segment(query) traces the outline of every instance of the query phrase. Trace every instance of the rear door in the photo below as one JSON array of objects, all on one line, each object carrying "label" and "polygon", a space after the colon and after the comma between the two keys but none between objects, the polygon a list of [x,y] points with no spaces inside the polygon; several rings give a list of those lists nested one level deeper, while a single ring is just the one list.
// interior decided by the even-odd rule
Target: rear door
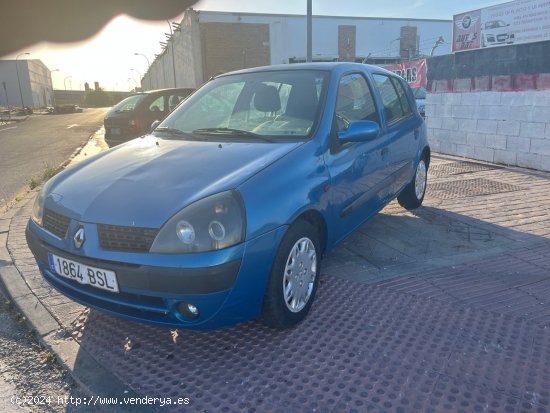
[{"label": "rear door", "polygon": [[383,73],[373,73],[374,82],[381,99],[384,108],[383,115],[387,129],[387,143],[388,151],[386,159],[386,167],[391,177],[392,183],[387,187],[386,200],[393,198],[412,179],[414,172],[414,162],[422,120],[414,114],[411,104],[411,100],[403,80],[395,76]]},{"label": "rear door", "polygon": [[169,94],[167,97],[168,107],[168,113],[172,112],[178,104],[186,98],[191,93],[190,89],[189,91],[183,91],[179,90]]},{"label": "rear door", "polygon": [[162,120],[168,113],[168,105],[167,98],[166,94],[156,95],[149,96],[143,103],[142,107],[140,107],[140,111],[141,131],[144,133],[148,133],[151,125],[154,121],[158,120]]}]

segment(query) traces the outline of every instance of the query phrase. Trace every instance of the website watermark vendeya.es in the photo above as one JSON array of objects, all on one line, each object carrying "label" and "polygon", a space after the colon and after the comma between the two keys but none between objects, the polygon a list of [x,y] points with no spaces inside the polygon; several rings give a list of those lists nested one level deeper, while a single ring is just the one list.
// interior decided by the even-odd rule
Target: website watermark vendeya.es
[{"label": "website watermark vendeya.es", "polygon": [[123,405],[133,406],[146,405],[162,407],[169,406],[185,406],[190,404],[190,399],[186,397],[168,398],[170,397],[152,397],[148,396],[138,397],[108,397],[94,396],[86,397],[64,396],[38,395],[27,395],[21,396],[17,395],[13,395],[10,400],[12,404],[23,406],[48,406],[52,405],[81,406],[85,405],[90,406]]}]

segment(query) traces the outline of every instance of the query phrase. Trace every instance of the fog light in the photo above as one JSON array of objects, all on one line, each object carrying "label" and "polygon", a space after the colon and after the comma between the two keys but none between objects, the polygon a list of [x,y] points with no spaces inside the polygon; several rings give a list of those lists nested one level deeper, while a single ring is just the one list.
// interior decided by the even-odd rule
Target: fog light
[{"label": "fog light", "polygon": [[188,318],[189,318],[193,319],[198,317],[200,313],[198,307],[191,303],[182,302],[178,304],[178,311],[183,315]]}]

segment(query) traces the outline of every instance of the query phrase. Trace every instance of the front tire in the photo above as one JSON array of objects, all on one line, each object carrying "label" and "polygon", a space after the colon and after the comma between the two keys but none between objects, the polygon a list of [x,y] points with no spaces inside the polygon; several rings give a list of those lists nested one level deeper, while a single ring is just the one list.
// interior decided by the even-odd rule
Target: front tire
[{"label": "front tire", "polygon": [[413,179],[403,190],[400,194],[397,199],[400,205],[406,209],[409,210],[415,209],[421,206],[424,198],[427,186],[427,179],[428,161],[425,155],[423,155],[418,164]]},{"label": "front tire", "polygon": [[293,327],[306,317],[314,300],[319,280],[320,268],[320,247],[318,231],[313,225],[305,221],[298,221],[290,227],[280,243],[273,265],[266,291],[262,312],[262,317],[264,324],[279,330]]}]

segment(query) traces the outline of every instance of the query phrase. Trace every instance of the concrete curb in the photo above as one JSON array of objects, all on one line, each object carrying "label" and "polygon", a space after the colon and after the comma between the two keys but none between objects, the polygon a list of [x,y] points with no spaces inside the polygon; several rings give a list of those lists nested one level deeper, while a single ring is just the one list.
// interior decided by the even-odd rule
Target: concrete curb
[{"label": "concrete curb", "polygon": [[[18,203],[0,217],[0,287],[14,304],[19,312],[25,316],[27,324],[35,333],[40,343],[46,348],[54,353],[58,362],[70,373],[72,377],[90,398],[100,397],[105,398],[140,398],[138,394],[107,369],[102,366],[71,337],[67,337],[65,330],[61,324],[41,302],[28,285],[20,270],[16,267],[13,258],[7,248],[7,242],[12,219],[24,206],[33,201],[39,188],[30,192]],[[134,412],[152,412],[157,411],[150,406],[121,404],[113,410],[113,406],[99,407],[101,411]],[[69,164],[70,160],[63,165]]]}]

